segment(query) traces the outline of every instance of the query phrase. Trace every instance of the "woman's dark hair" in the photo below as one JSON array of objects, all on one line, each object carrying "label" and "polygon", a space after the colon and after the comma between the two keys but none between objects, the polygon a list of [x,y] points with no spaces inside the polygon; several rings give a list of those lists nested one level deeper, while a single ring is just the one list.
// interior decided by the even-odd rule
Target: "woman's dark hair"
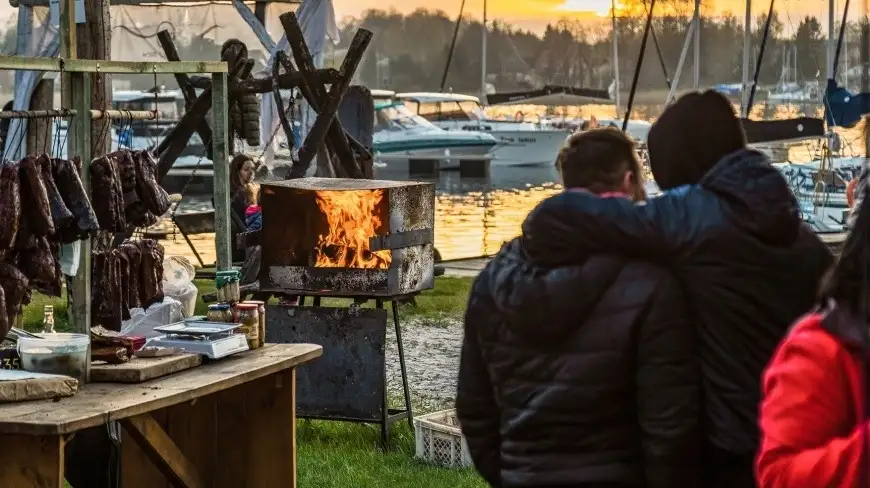
[{"label": "woman's dark hair", "polygon": [[870,200],[864,199],[857,210],[857,215],[852,229],[847,236],[840,255],[832,268],[824,279],[819,293],[820,305],[825,306],[829,300],[833,299],[842,307],[861,320],[870,320],[870,274]]},{"label": "woman's dark hair", "polygon": [[724,95],[712,90],[701,93],[693,92],[684,95],[666,109],[650,129],[647,142],[650,166],[658,187],[668,189],[687,184],[696,184],[717,163],[724,157],[746,147],[746,140],[742,125],[730,101]]},{"label": "woman's dark hair", "polygon": [[249,155],[239,153],[233,158],[230,164],[230,187],[231,195],[242,189],[243,185],[240,174],[241,170],[246,162],[253,162],[253,160]]}]

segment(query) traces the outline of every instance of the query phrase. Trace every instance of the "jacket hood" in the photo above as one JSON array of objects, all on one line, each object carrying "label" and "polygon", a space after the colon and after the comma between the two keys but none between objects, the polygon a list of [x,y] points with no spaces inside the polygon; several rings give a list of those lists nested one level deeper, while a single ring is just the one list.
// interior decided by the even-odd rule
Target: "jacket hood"
[{"label": "jacket hood", "polygon": [[602,296],[617,278],[621,269],[621,259],[608,257],[592,260],[582,264],[547,269],[533,266],[527,256],[520,238],[515,238],[503,246],[484,271],[486,288],[479,291],[488,294],[499,314],[511,331],[534,343],[550,343],[558,341],[578,329],[578,317],[585,317],[597,306]]},{"label": "jacket hood", "polygon": [[782,246],[791,245],[797,238],[802,223],[798,202],[781,172],[771,165],[767,157],[755,150],[743,149],[723,158],[701,180],[700,185],[726,202],[725,206],[732,221],[735,225],[754,235],[767,244]]}]

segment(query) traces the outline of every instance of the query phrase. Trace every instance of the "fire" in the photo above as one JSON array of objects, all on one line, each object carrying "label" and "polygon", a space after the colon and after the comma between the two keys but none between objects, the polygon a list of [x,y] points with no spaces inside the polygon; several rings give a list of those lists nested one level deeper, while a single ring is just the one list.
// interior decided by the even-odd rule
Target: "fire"
[{"label": "fire", "polygon": [[384,190],[377,189],[348,191],[321,190],[316,193],[316,201],[319,208],[326,217],[329,229],[328,234],[318,236],[318,243],[315,249],[315,267],[338,267],[376,269],[387,269],[391,261],[391,252],[387,250],[371,252],[369,242],[370,238],[375,236],[382,223],[377,211],[380,203],[384,197]]}]

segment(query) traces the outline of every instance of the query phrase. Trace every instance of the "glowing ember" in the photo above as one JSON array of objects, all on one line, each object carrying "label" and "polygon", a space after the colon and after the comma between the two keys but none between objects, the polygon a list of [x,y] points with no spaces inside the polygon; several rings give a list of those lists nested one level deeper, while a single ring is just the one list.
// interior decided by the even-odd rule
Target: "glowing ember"
[{"label": "glowing ember", "polygon": [[377,213],[378,206],[384,197],[384,191],[380,189],[372,190],[338,191],[317,191],[316,196],[317,205],[326,218],[328,225],[328,234],[318,236],[318,243],[315,249],[315,267],[341,267],[352,268],[385,269],[389,267],[392,258],[390,250],[371,252],[369,242],[370,238],[375,236],[382,223]]}]

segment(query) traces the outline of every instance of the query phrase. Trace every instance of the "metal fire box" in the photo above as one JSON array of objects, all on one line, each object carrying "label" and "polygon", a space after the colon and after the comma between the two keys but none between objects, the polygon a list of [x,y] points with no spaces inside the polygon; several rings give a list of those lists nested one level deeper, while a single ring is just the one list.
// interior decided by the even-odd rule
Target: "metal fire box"
[{"label": "metal fire box", "polygon": [[262,249],[262,264],[259,278],[261,291],[340,296],[394,297],[432,288],[434,284],[434,209],[435,191],[433,183],[332,178],[304,178],[265,183],[261,187],[261,198],[263,225],[260,234]]}]

